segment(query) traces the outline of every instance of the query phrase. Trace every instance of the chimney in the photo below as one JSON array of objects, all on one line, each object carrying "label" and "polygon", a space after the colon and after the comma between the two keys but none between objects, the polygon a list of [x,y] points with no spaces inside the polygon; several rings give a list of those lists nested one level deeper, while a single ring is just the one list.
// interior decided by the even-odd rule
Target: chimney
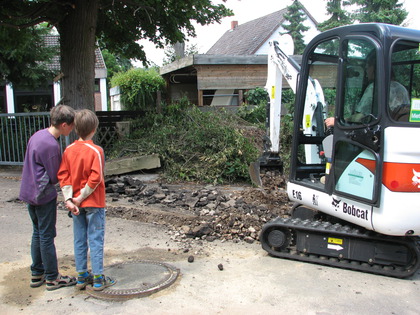
[{"label": "chimney", "polygon": [[175,56],[180,59],[181,58],[185,57],[185,42],[176,42],[173,46],[175,52]]},{"label": "chimney", "polygon": [[238,25],[238,21],[231,21],[231,30],[234,30]]}]

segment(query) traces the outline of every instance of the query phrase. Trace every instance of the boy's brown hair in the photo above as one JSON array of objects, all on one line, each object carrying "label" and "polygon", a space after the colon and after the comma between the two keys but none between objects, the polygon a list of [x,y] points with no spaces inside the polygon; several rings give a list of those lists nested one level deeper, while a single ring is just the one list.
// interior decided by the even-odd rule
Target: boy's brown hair
[{"label": "boy's brown hair", "polygon": [[99,121],[95,113],[90,110],[87,109],[77,110],[75,117],[75,131],[77,135],[83,139],[84,139],[90,134],[97,129],[99,125]]},{"label": "boy's brown hair", "polygon": [[75,111],[72,107],[65,105],[58,105],[53,107],[50,111],[50,121],[52,126],[57,127],[63,123],[67,123],[69,125],[73,124],[75,116]]}]

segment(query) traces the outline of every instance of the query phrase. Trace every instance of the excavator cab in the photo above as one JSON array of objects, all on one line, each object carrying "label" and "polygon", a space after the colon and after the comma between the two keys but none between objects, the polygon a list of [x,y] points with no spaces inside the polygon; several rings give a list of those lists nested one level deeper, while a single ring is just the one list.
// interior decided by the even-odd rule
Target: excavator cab
[{"label": "excavator cab", "polygon": [[[341,27],[319,34],[308,45],[304,53],[296,91],[295,115],[290,177],[287,188],[289,197],[295,204],[292,214],[293,221],[278,219],[265,225],[260,237],[264,249],[274,256],[301,260],[398,277],[409,277],[420,267],[419,235],[420,230],[420,142],[416,139],[420,138],[420,31],[390,25],[370,23]],[[333,130],[326,128],[323,119],[328,116],[335,117]]]},{"label": "excavator cab", "polygon": [[[381,215],[388,207],[388,201],[393,198],[410,199],[413,203],[406,206],[413,209],[414,199],[420,197],[420,190],[415,183],[415,177],[420,169],[420,146],[413,136],[420,135],[419,103],[420,91],[420,32],[394,26],[378,24],[364,24],[338,28],[320,35],[309,44],[303,58],[301,76],[297,93],[290,182],[310,190],[311,196],[318,191],[337,199],[344,198],[359,208],[369,210],[369,217],[348,216],[333,207],[318,209],[369,229],[392,235],[420,234],[420,225],[409,225],[415,220],[420,223],[420,208],[403,215],[390,215],[398,221],[385,223],[377,220],[391,221]],[[305,115],[309,108],[318,107],[327,107],[335,122],[333,131],[325,130],[325,125],[320,123],[316,115]],[[323,105],[316,104],[316,99],[308,97],[308,83],[312,80],[317,80],[322,87],[323,94],[329,96]],[[393,201],[394,210],[388,210],[396,212],[399,206]],[[294,192],[288,191],[292,198]]]}]

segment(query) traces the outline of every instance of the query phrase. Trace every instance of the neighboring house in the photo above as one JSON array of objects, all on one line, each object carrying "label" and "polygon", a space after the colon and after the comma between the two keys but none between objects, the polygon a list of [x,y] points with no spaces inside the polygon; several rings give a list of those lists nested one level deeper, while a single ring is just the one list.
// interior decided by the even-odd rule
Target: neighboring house
[{"label": "neighboring house", "polygon": [[[9,82],[4,82],[0,83],[0,102],[2,106],[0,112],[11,113],[27,112],[44,111],[48,111],[60,101],[61,97],[60,81],[52,78],[48,86],[34,90],[30,90],[25,87],[15,86]],[[101,51],[98,47],[95,51],[95,111],[107,111],[107,94],[106,83],[107,71]],[[48,67],[57,73],[59,79],[60,67],[60,56],[56,55],[48,64]],[[45,38],[45,45],[52,46],[59,46],[59,35],[47,35]]]},{"label": "neighboring house", "polygon": [[[283,9],[240,25],[235,21],[231,21],[231,28],[203,55],[191,55],[174,62],[161,68],[160,73],[166,80],[168,91],[168,101],[174,101],[186,96],[191,102],[200,106],[208,105],[221,106],[239,105],[243,103],[243,96],[246,91],[258,87],[264,87],[267,79],[267,54],[269,41],[279,38],[284,31],[282,25],[285,21],[284,15],[288,9]],[[307,16],[304,25],[310,28],[304,35],[305,43],[309,42],[318,32],[316,27],[317,22],[305,8],[304,12]],[[294,56],[295,60],[300,61],[300,56]]]},{"label": "neighboring house", "polygon": [[[284,15],[288,12],[286,8],[248,22],[239,26],[237,21],[231,21],[231,29],[224,33],[224,35],[209,49],[206,54],[215,55],[267,55],[268,51],[268,45],[269,41],[278,39],[281,33],[285,32],[284,28],[281,25],[285,23]],[[308,18],[302,23],[310,29],[304,33],[304,40],[306,44],[319,32],[316,27],[317,23],[310,13],[304,9],[304,12]]]}]

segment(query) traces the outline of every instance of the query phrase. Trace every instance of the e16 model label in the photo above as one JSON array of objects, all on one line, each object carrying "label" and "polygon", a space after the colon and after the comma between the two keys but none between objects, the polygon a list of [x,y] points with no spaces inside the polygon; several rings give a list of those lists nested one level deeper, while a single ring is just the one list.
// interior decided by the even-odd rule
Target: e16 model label
[{"label": "e16 model label", "polygon": [[292,190],[292,194],[293,198],[298,200],[302,200],[302,195],[301,191]]}]

